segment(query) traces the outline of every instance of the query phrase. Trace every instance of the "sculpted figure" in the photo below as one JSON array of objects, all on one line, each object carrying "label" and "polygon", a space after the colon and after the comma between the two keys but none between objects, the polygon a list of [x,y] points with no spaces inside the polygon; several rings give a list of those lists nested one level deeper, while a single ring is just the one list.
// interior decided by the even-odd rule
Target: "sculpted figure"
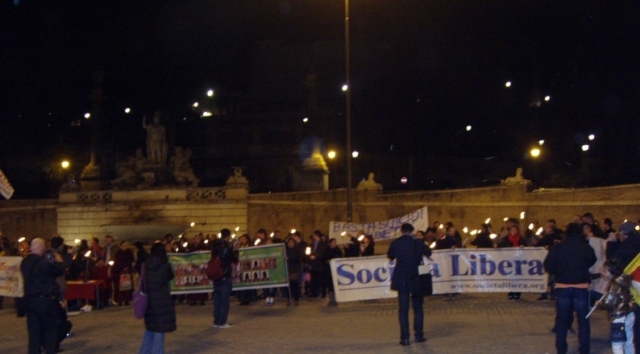
[{"label": "sculpted figure", "polygon": [[368,178],[366,181],[362,181],[358,184],[357,189],[358,190],[370,190],[381,189],[383,188],[381,184],[375,182],[374,177],[374,173],[373,172],[369,173]]},{"label": "sculpted figure", "polygon": [[512,177],[509,177],[505,179],[504,184],[525,184],[530,182],[530,180],[525,179],[523,176],[523,169],[519,166],[516,171],[516,175]]},{"label": "sculpted figure", "polygon": [[146,115],[142,120],[143,128],[147,130],[146,146],[147,152],[147,157],[150,163],[156,165],[165,166],[167,157],[167,147],[165,127],[160,122],[160,112],[155,112],[153,120],[153,123],[146,125]]},{"label": "sculpted figure", "polygon": [[190,149],[183,150],[183,148],[176,146],[175,149],[175,155],[171,159],[170,164],[172,167],[174,177],[177,182],[181,183],[186,182],[190,182],[190,187],[197,187],[200,180],[195,176],[194,172],[189,163],[192,152]]},{"label": "sculpted figure", "polygon": [[140,174],[142,171],[144,166],[147,162],[147,160],[143,155],[142,149],[138,148],[136,151],[135,156],[132,156],[122,161],[116,163],[116,170],[118,174],[118,178],[111,181],[112,185],[134,185],[138,182]]}]

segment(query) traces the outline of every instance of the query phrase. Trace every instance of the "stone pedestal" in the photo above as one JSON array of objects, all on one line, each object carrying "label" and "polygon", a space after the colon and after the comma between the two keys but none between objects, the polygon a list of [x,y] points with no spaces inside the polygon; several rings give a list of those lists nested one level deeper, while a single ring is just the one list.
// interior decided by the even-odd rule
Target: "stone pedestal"
[{"label": "stone pedestal", "polygon": [[97,191],[101,189],[101,185],[102,181],[101,180],[100,167],[90,162],[83,170],[81,176],[81,191]]}]

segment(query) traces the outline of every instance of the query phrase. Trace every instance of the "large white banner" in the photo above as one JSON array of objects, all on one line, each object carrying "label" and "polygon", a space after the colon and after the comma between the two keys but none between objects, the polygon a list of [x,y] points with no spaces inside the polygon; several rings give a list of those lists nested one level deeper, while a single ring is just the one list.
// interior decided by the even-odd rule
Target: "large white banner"
[{"label": "large white banner", "polygon": [[24,287],[22,274],[20,270],[20,265],[22,261],[22,257],[0,257],[0,296],[17,297],[22,297],[24,294]]},{"label": "large white banner", "polygon": [[[545,292],[547,287],[547,275],[544,271],[543,264],[547,251],[542,248],[506,248],[502,249],[462,249],[434,251],[431,258],[421,270],[421,274],[427,271],[433,274],[433,294],[473,292],[531,292],[536,293]],[[331,271],[337,301],[342,302],[396,297],[397,293],[389,288],[394,265],[386,256],[375,256],[373,257],[335,259],[331,261]]]},{"label": "large white banner", "polygon": [[0,195],[4,196],[6,199],[10,199],[14,192],[14,188],[11,185],[6,177],[2,171],[1,169],[0,172]]},{"label": "large white banner", "polygon": [[347,234],[356,235],[357,231],[362,230],[365,234],[372,235],[375,241],[396,238],[401,236],[400,227],[403,223],[411,223],[415,229],[424,231],[429,227],[427,206],[405,215],[393,219],[382,221],[376,221],[360,223],[352,223],[335,221],[331,221],[329,227],[329,234],[330,238],[335,238],[340,245],[346,243],[350,240]]}]

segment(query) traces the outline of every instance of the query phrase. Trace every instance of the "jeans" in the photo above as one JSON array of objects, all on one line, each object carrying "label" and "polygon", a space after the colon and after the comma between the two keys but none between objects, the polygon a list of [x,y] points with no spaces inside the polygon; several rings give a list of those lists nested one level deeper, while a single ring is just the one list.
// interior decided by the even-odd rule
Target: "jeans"
[{"label": "jeans", "polygon": [[580,346],[579,351],[582,354],[586,354],[590,353],[590,327],[589,320],[585,318],[589,310],[588,305],[589,294],[588,289],[572,288],[555,288],[557,317],[555,326],[556,330],[556,348],[558,354],[566,354],[568,349],[567,341],[566,341],[568,326],[575,310],[576,313],[578,326],[578,334]]},{"label": "jeans", "polygon": [[415,338],[420,338],[424,337],[423,326],[424,321],[423,304],[424,299],[423,296],[418,296],[412,295],[408,292],[398,292],[399,308],[399,321],[401,329],[401,340],[409,340],[410,336],[408,315],[409,309],[409,302],[410,296],[412,301],[414,316],[414,326]]},{"label": "jeans", "polygon": [[230,307],[230,297],[232,286],[231,278],[227,277],[223,277],[223,278],[219,280],[214,282],[214,290],[213,294],[214,310],[213,308],[214,325],[223,325],[227,323],[227,319]]},{"label": "jeans", "polygon": [[141,346],[139,350],[139,354],[164,354],[164,333],[153,332],[148,330],[146,330],[144,334],[143,339]]},{"label": "jeans", "polygon": [[635,354],[634,341],[634,327],[635,317],[633,312],[630,312],[626,317],[622,317],[614,319],[611,323],[624,323],[625,327],[626,338],[627,338],[626,342],[620,342],[612,343],[612,350],[613,354]]}]

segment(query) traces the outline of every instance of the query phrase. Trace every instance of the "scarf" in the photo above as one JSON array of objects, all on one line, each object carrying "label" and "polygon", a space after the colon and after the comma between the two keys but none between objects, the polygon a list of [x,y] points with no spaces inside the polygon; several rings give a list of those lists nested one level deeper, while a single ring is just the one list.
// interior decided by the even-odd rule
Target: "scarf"
[{"label": "scarf", "polygon": [[519,234],[509,234],[508,236],[508,240],[512,243],[513,247],[517,247],[519,246],[520,236]]}]

